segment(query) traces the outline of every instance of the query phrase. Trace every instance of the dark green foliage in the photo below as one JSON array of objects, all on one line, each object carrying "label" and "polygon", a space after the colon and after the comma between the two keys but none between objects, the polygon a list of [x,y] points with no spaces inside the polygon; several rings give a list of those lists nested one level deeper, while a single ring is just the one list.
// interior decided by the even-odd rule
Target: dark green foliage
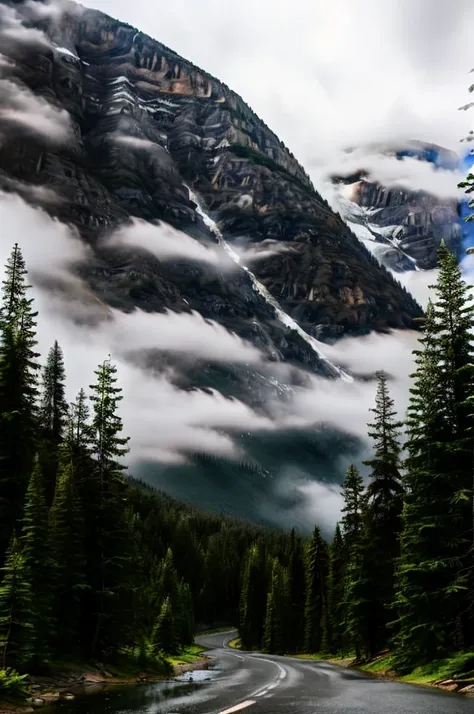
[{"label": "dark green foliage", "polygon": [[27,272],[20,248],[16,244],[7,263],[2,289],[2,301],[0,309],[0,491],[0,554],[4,554],[14,527],[21,515],[23,501],[32,467],[36,448],[36,410],[37,382],[36,373],[38,368],[36,348],[36,314],[32,308],[33,300],[27,297],[28,286],[25,279]]},{"label": "dark green foliage", "polygon": [[30,609],[32,596],[29,576],[26,568],[24,555],[17,536],[13,536],[6,554],[5,564],[3,568],[3,576],[0,586],[0,631],[1,667],[4,671],[7,666],[12,665],[21,669],[30,661],[31,645],[32,613]]},{"label": "dark green foliage", "polygon": [[152,647],[156,653],[162,652],[168,654],[175,654],[177,651],[178,642],[171,600],[168,596],[163,603],[162,607],[152,634]]},{"label": "dark green foliage", "polygon": [[260,648],[262,643],[263,628],[266,606],[266,600],[267,586],[265,568],[265,559],[259,546],[255,544],[249,549],[244,568],[240,607],[240,620],[239,633],[243,649],[250,650]]},{"label": "dark green foliage", "polygon": [[26,699],[28,695],[28,686],[26,681],[27,675],[25,674],[21,675],[15,670],[11,668],[4,669],[0,669],[0,702],[10,702],[14,703]]},{"label": "dark green foliage", "polygon": [[49,551],[52,563],[52,575],[54,588],[53,609],[55,616],[55,649],[70,655],[78,655],[81,651],[81,632],[80,625],[83,600],[86,588],[84,530],[83,508],[73,480],[73,465],[69,463],[64,466],[57,479],[53,503],[49,515]]},{"label": "dark green foliage", "polygon": [[319,653],[326,646],[327,638],[326,628],[327,624],[327,579],[329,563],[327,546],[321,537],[319,528],[315,526],[310,540],[307,547],[306,560],[306,597],[304,614],[305,628],[304,646],[307,653]]},{"label": "dark green foliage", "polygon": [[263,650],[270,653],[282,654],[287,650],[288,632],[288,604],[287,575],[277,557],[273,561],[270,589],[267,596],[266,611],[263,638]]},{"label": "dark green foliage", "polygon": [[120,460],[127,452],[128,439],[121,437],[122,423],[117,412],[122,390],[116,386],[116,367],[107,359],[96,370],[97,382],[91,386],[93,407],[92,426],[92,444],[94,463],[88,482],[88,495],[93,498],[87,505],[89,516],[86,526],[89,531],[89,545],[94,547],[93,551],[86,552],[88,580],[92,589],[90,627],[92,632],[91,654],[95,656],[116,653],[121,643],[122,615],[122,603],[127,597],[127,580],[126,573],[130,563],[129,553],[130,533],[125,511],[125,484],[122,473],[125,467]]},{"label": "dark green foliage", "polygon": [[363,482],[359,472],[355,466],[351,465],[348,470],[343,486],[344,505],[342,509],[343,514],[342,523],[344,539],[346,546],[346,565],[344,575],[344,593],[342,606],[343,614],[343,649],[355,651],[356,657],[367,656],[369,652],[368,629],[368,622],[370,615],[370,595],[368,591],[366,568],[367,538],[364,526],[364,519],[366,512],[366,499]]},{"label": "dark green foliage", "polygon": [[[238,625],[243,647],[271,652],[354,652],[365,658],[393,642],[393,660],[401,671],[474,643],[473,476],[474,400],[472,334],[474,314],[455,259],[441,246],[436,303],[428,307],[420,349],[415,352],[416,368],[407,418],[408,439],[403,478],[400,474],[399,428],[385,375],[379,374],[374,418],[368,429],[374,445],[367,490],[355,465],[349,468],[343,487],[343,517],[329,550],[316,525],[310,540],[191,509],[123,475],[127,445],[118,411],[121,395],[114,366],[107,360],[97,369],[90,415],[84,390],[67,411],[64,396],[64,367],[59,346],[55,342],[43,374],[43,398],[37,413],[35,317],[24,280],[26,270],[17,246],[9,262],[0,311],[0,556],[5,562],[0,587],[0,645],[3,668],[41,670],[54,656],[89,657],[113,660],[132,656],[139,667],[163,668],[163,653],[174,654],[193,641],[195,626]],[[14,671],[0,673],[0,686],[21,690],[24,682]]]},{"label": "dark green foliage", "polygon": [[65,370],[62,350],[56,340],[48,355],[47,361],[42,373],[42,388],[41,403],[39,413],[40,439],[40,461],[45,483],[46,498],[48,505],[52,504],[59,464],[60,451],[64,436],[68,411],[68,407],[65,395]]},{"label": "dark green foliage", "polygon": [[49,660],[50,652],[49,643],[52,621],[51,598],[52,587],[51,574],[51,561],[48,544],[48,511],[45,500],[44,483],[38,460],[34,466],[27,489],[20,540],[27,576],[29,580],[32,595],[30,604],[31,620],[32,625],[30,639],[31,657],[30,664],[35,669],[41,669]]},{"label": "dark green foliage", "polygon": [[441,656],[454,649],[473,644],[473,630],[470,580],[472,572],[472,411],[470,400],[472,396],[472,331],[474,315],[468,292],[455,259],[443,245],[440,250],[440,270],[436,292],[436,302],[428,307],[421,350],[416,353],[416,369],[407,421],[408,435],[406,470],[406,496],[403,514],[402,551],[398,577],[397,607],[399,632],[396,639],[398,667],[405,669]]},{"label": "dark green foliage", "polygon": [[288,628],[286,648],[288,652],[299,652],[303,650],[304,645],[305,623],[304,619],[305,599],[305,564],[304,549],[301,537],[297,536],[294,529],[291,534],[291,540],[287,571],[288,583],[288,604],[289,608],[288,617]]},{"label": "dark green foliage", "polygon": [[400,448],[399,437],[403,424],[397,420],[393,400],[389,394],[386,375],[379,372],[375,407],[371,410],[374,415],[374,422],[368,425],[369,435],[374,442],[372,459],[365,462],[371,468],[370,479],[367,489],[366,547],[365,556],[368,582],[367,587],[371,600],[368,639],[369,655],[373,656],[387,644],[389,637],[388,623],[393,620],[394,614],[391,606],[394,598],[394,583],[395,563],[400,554],[401,513],[403,502],[403,489],[400,471]]},{"label": "dark green foliage", "polygon": [[180,644],[185,646],[190,645],[194,642],[195,622],[194,615],[194,606],[191,591],[189,586],[186,582],[181,581],[178,587],[176,607],[175,610],[175,622],[177,639]]},{"label": "dark green foliage", "polygon": [[164,559],[161,563],[158,580],[158,593],[160,599],[170,598],[171,604],[173,606],[177,606],[179,585],[178,584],[178,577],[174,562],[173,554],[171,548],[168,548]]},{"label": "dark green foliage", "polygon": [[335,653],[341,652],[343,649],[344,640],[343,636],[344,632],[343,624],[344,616],[344,580],[347,557],[347,547],[344,543],[339,524],[337,524],[334,538],[329,551],[328,602],[328,648],[330,652]]}]

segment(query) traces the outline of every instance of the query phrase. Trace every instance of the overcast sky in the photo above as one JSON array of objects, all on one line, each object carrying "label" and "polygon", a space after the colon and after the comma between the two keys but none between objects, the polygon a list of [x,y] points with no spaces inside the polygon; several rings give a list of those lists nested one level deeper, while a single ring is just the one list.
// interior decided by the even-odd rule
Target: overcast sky
[{"label": "overcast sky", "polygon": [[474,112],[460,112],[457,108],[469,101],[468,86],[474,79],[468,72],[474,65],[474,2],[470,0],[287,0],[174,0],[170,3],[158,4],[143,0],[87,0],[86,4],[136,26],[219,78],[240,94],[289,147],[313,177],[318,177],[318,162],[331,163],[340,147],[386,138],[417,138],[455,148],[474,122]]}]

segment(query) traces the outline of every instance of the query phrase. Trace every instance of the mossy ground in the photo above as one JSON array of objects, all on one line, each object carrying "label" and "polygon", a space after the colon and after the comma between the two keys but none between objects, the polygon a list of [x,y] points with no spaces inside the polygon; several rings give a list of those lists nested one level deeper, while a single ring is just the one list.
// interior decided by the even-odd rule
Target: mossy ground
[{"label": "mossy ground", "polygon": [[203,659],[202,653],[206,651],[204,647],[194,644],[189,646],[182,650],[179,654],[167,657],[167,659],[171,664],[173,666],[178,666],[182,665],[191,664],[202,659]]}]

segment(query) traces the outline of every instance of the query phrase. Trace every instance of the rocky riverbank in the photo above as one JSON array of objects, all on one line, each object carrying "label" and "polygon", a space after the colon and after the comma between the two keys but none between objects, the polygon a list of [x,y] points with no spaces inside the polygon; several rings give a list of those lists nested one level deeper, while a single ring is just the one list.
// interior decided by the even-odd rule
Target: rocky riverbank
[{"label": "rocky riverbank", "polygon": [[169,681],[187,672],[207,669],[212,661],[209,657],[200,654],[199,658],[193,662],[175,663],[170,664],[169,674],[160,673],[147,670],[139,671],[134,674],[119,674],[110,672],[105,666],[97,666],[85,669],[81,668],[76,670],[58,671],[48,676],[30,676],[28,680],[29,697],[22,703],[0,702],[0,714],[28,714],[35,710],[62,700],[71,700],[80,695],[92,693],[106,687],[124,685],[134,685],[165,681]]}]

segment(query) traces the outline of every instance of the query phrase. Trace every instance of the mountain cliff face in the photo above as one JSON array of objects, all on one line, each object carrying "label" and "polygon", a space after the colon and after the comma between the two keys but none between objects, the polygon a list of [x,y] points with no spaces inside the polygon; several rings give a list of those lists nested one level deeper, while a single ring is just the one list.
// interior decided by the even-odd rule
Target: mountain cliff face
[{"label": "mountain cliff face", "polygon": [[[0,151],[0,169],[4,176],[49,186],[65,201],[55,211],[61,219],[76,224],[84,238],[96,246],[98,235],[127,220],[132,215],[151,221],[160,219],[203,240],[213,238],[199,216],[185,184],[199,194],[228,241],[260,242],[269,239],[291,243],[291,251],[271,256],[257,265],[256,274],[270,292],[307,331],[314,333],[409,326],[420,309],[377,264],[313,188],[305,172],[281,142],[234,92],[172,51],[138,31],[99,12],[88,10],[78,13],[72,4],[59,21],[36,21],[52,40],[53,50],[25,51],[17,58],[17,76],[33,90],[69,112],[74,123],[77,143],[59,151],[45,148],[38,141],[14,140]],[[196,308],[206,316],[227,322],[239,332],[243,332],[250,316],[259,318],[259,301],[253,298],[245,275],[239,274],[235,286],[197,267],[168,266],[132,255],[103,258],[97,250],[98,267],[89,276],[94,289],[104,301],[125,309],[135,306],[150,310]],[[151,142],[155,151],[145,151],[113,141],[117,133]]]},{"label": "mountain cliff face", "polygon": [[[460,254],[462,233],[457,201],[453,199],[442,199],[423,191],[412,191],[405,189],[402,185],[388,188],[369,178],[366,172],[360,171],[348,176],[332,178],[339,188],[338,202],[341,215],[366,247],[387,267],[398,272],[409,270],[434,268],[437,264],[437,250],[442,240],[455,255]],[[454,153],[440,147],[415,141],[411,150],[396,152],[399,160],[407,156],[432,163],[443,168],[456,169],[458,159]]]},{"label": "mountain cliff face", "polygon": [[[230,89],[165,46],[129,26],[96,11],[81,9],[71,2],[60,17],[37,13],[33,25],[45,33],[51,43],[18,43],[1,49],[14,60],[10,78],[70,114],[75,138],[57,147],[34,132],[10,132],[7,142],[0,142],[0,189],[17,191],[62,221],[74,225],[91,249],[91,260],[82,272],[95,295],[103,302],[122,311],[196,311],[256,345],[274,362],[283,361],[335,380],[342,373],[322,356],[316,337],[363,333],[374,329],[409,328],[422,309],[370,253],[315,190],[302,167],[262,120]],[[143,465],[140,475],[157,482],[171,494],[240,515],[262,517],[261,502],[271,511],[270,481],[282,471],[302,473],[316,479],[338,480],[343,456],[359,447],[349,438],[329,432],[309,434],[292,432],[268,436],[241,434],[246,463],[232,463],[198,454],[184,466]],[[207,246],[224,245],[230,260],[234,260],[233,247],[267,245],[270,240],[284,248],[253,264],[252,271],[237,263],[230,272],[220,266],[184,258],[163,261],[140,248],[107,245],[103,238],[119,226],[131,224],[132,217],[151,222],[163,221]],[[186,364],[185,387],[213,388],[258,407],[262,390],[271,390],[280,398],[295,384],[278,385],[255,367],[205,364]],[[37,185],[51,189],[58,200],[45,202],[43,193],[30,190]],[[14,6],[20,13],[24,4],[0,2],[0,6]],[[286,508],[285,496],[278,507]]]}]

